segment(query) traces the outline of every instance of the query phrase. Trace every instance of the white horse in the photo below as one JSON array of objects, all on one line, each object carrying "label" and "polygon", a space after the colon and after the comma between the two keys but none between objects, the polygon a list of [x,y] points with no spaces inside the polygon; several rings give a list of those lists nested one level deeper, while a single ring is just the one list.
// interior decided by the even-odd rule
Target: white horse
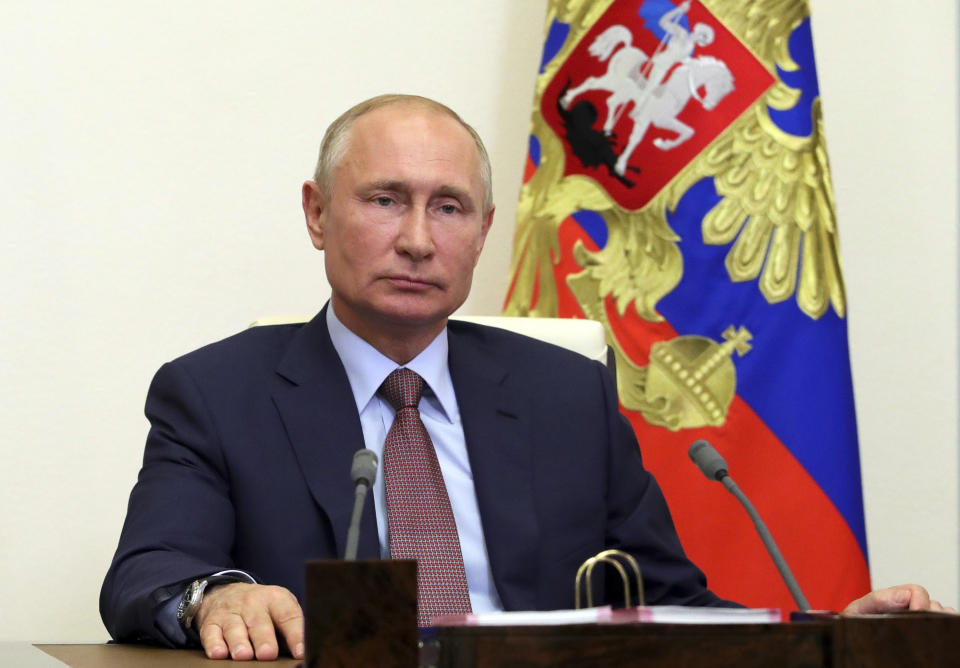
[{"label": "white horse", "polygon": [[[707,111],[714,109],[721,100],[734,90],[734,77],[724,62],[710,56],[701,56],[696,58],[688,59],[676,68],[664,84],[651,91],[641,89],[633,99],[635,105],[629,114],[634,123],[628,143],[616,162],[615,171],[623,177],[631,154],[644,137],[650,126],[677,132],[675,139],[655,138],[653,143],[656,148],[664,151],[669,150],[690,139],[695,133],[691,127],[678,120],[677,116],[685,107],[691,98],[697,99]],[[701,98],[697,92],[702,86],[706,91]]]},{"label": "white horse", "polygon": [[[641,67],[649,59],[646,53],[640,49],[632,46],[632,33],[623,25],[613,25],[598,36],[589,48],[589,53],[602,62],[611,59],[606,72],[600,76],[587,78],[578,86],[567,91],[561,99],[561,105],[565,108],[569,108],[574,99],[588,90],[606,90],[612,94],[606,100],[607,114],[603,128],[604,133],[609,135],[617,121],[622,107],[639,96],[645,79],[640,71]],[[611,54],[620,45],[625,46],[610,58]]]}]

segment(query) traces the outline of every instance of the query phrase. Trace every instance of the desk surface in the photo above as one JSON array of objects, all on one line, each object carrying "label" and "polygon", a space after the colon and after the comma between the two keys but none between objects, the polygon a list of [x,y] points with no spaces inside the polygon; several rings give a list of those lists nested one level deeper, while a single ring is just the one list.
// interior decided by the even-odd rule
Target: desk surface
[{"label": "desk surface", "polygon": [[[435,660],[421,652],[420,662],[452,668],[475,666],[512,668],[518,665],[547,668],[559,665],[623,666],[657,666],[698,665],[767,668],[772,665],[784,667],[879,668],[901,668],[905,666],[960,666],[960,616],[929,613],[829,619],[785,624],[743,625],[685,625],[667,624],[587,625],[563,627],[442,627],[428,646],[439,651]],[[0,642],[0,665],[27,668],[109,668],[116,667],[156,668],[204,666],[226,668],[226,662],[208,660],[199,650],[173,650],[146,646],[90,644],[36,644]],[[301,662],[288,658],[272,662],[272,667],[293,668]]]},{"label": "desk surface", "polygon": [[[33,644],[21,642],[17,643],[0,643],[0,666],[15,666],[22,668],[102,668],[135,666],[139,668],[184,668],[216,666],[222,668],[231,664],[208,659],[198,650],[174,650],[162,648],[128,645],[84,644]],[[298,660],[288,658],[270,662],[270,665],[279,668],[292,668],[301,664]]]}]

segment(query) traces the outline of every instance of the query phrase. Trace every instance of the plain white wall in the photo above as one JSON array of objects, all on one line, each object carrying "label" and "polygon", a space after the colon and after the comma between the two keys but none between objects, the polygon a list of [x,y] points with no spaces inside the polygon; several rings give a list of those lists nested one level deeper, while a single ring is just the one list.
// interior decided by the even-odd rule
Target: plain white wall
[{"label": "plain white wall", "polygon": [[[328,295],[320,255],[309,245],[299,208],[299,183],[311,173],[322,129],[349,104],[381,92],[406,91],[436,97],[460,111],[485,137],[494,164],[497,216],[464,313],[497,313],[506,287],[511,237],[542,35],[545,0],[452,3],[436,0],[259,3],[254,1],[65,3],[8,0],[0,5],[0,241],[0,434],[3,466],[0,470],[0,640],[100,641],[106,637],[96,610],[100,582],[115,546],[130,489],[139,467],[146,424],[141,408],[150,376],[163,361],[242,328],[257,315],[314,311]],[[956,8],[931,1],[923,12],[894,11],[894,3],[816,1],[814,26],[843,242],[874,584],[920,579],[948,603],[957,604],[957,103]]]},{"label": "plain white wall", "polygon": [[925,584],[956,607],[958,592],[958,433],[957,429],[958,221],[958,26],[957,3],[928,0],[911,4],[909,12],[896,0],[835,2],[816,0],[812,16],[829,154],[833,171],[849,307],[849,325],[873,585],[882,586],[912,579]]}]

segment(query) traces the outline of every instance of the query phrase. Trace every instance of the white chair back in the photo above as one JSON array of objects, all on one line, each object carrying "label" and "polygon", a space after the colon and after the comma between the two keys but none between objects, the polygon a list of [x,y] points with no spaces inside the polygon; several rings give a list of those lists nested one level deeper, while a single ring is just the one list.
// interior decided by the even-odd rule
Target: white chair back
[{"label": "white chair back", "polygon": [[579,353],[591,359],[608,364],[608,349],[603,324],[593,320],[565,318],[515,317],[503,316],[453,316],[452,319],[505,329],[563,347]]},{"label": "white chair back", "polygon": [[[450,319],[458,320],[505,329],[566,348],[612,367],[603,325],[596,321],[583,319],[494,316],[455,316]],[[257,319],[250,326],[289,324],[306,322],[311,316],[295,315],[293,316],[270,316]]]}]

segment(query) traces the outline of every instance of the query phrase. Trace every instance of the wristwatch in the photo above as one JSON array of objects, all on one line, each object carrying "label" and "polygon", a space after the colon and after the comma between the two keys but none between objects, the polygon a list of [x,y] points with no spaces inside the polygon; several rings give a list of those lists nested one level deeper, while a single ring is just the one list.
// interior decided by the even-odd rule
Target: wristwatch
[{"label": "wristwatch", "polygon": [[212,586],[240,582],[253,582],[253,580],[240,571],[231,571],[225,573],[215,574],[192,581],[184,590],[177,608],[177,620],[189,638],[195,641],[199,641],[199,637],[192,626],[194,620],[202,602],[205,590]]},{"label": "wristwatch", "polygon": [[203,599],[203,595],[205,590],[210,583],[210,578],[196,579],[188,585],[183,594],[177,609],[177,619],[183,629],[187,630],[191,629],[193,621],[198,611]]}]

